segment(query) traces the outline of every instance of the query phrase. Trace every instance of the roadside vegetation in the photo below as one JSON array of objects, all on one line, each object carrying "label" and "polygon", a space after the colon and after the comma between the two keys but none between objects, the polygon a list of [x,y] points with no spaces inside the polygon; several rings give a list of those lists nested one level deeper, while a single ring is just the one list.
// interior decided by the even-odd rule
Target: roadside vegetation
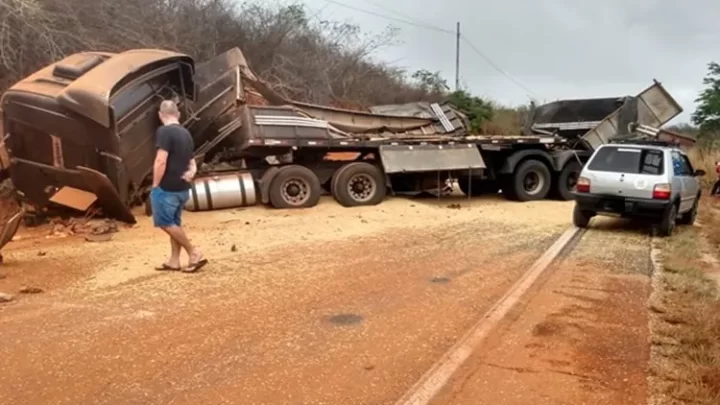
[{"label": "roadside vegetation", "polygon": [[690,153],[694,166],[707,172],[703,182],[703,195],[698,222],[700,226],[682,228],[671,238],[659,242],[662,253],[663,271],[653,277],[655,290],[650,302],[652,336],[651,393],[653,405],[673,405],[690,404],[713,405],[720,404],[720,199],[708,195],[716,178],[714,163],[720,159],[720,66],[715,63],[710,63],[708,74],[704,81],[706,87],[696,100],[698,107],[692,117],[692,124],[684,124],[670,129],[694,137],[698,140],[697,146]]},{"label": "roadside vegetation", "polygon": [[[655,294],[650,305],[650,310],[654,313],[653,330],[653,362],[651,369],[654,405],[689,404],[716,405],[720,403],[720,320],[720,297],[717,282],[707,276],[706,269],[718,265],[710,257],[706,246],[698,229],[682,229],[672,238],[662,242],[664,271],[658,277]],[[715,225],[720,225],[717,219],[705,215],[703,224],[711,225],[707,220],[713,220]],[[716,244],[713,250],[718,251]]]}]

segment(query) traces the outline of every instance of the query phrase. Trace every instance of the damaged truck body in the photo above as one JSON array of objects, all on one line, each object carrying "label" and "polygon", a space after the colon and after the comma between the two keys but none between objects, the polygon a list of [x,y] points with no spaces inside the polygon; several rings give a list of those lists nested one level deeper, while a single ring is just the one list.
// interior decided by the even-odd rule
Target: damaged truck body
[{"label": "damaged truck body", "polygon": [[175,99],[181,108],[182,122],[193,134],[200,171],[194,182],[187,210],[208,210],[263,203],[279,208],[302,208],[314,206],[325,191],[346,207],[379,204],[388,192],[415,192],[440,188],[449,179],[454,179],[467,196],[501,191],[509,200],[528,201],[552,197],[570,200],[575,178],[595,147],[627,132],[630,122],[659,128],[683,110],[657,81],[636,96],[606,103],[612,111],[596,111],[575,123],[552,121],[565,106],[540,106],[525,133],[514,136],[470,135],[467,118],[449,103],[415,103],[397,106],[376,106],[360,112],[291,101],[273,91],[251,71],[241,51],[236,48],[199,65],[187,55],[161,50],[133,50],[116,54],[97,52],[76,53],[31,75],[10,88],[2,97],[3,139],[8,152],[10,175],[20,200],[38,212],[58,204],[81,210],[98,209],[108,216],[131,223],[136,221],[130,207],[144,202],[148,194],[155,148],[154,134],[159,122],[156,112],[161,99]]}]

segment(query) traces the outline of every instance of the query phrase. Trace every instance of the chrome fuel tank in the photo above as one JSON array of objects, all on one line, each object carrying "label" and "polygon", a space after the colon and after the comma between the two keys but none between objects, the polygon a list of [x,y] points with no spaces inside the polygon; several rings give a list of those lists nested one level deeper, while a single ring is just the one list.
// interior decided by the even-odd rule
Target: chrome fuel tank
[{"label": "chrome fuel tank", "polygon": [[190,192],[190,197],[184,208],[189,211],[203,211],[238,207],[255,205],[257,201],[256,194],[256,188],[251,174],[247,172],[236,172],[232,173],[202,176],[194,179]]}]

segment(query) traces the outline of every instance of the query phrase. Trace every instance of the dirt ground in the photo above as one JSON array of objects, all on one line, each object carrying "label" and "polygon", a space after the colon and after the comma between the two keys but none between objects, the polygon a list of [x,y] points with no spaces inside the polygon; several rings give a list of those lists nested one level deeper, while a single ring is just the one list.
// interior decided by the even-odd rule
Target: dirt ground
[{"label": "dirt ground", "polygon": [[[43,294],[18,294],[13,302],[0,305],[0,353],[4,365],[0,378],[0,403],[47,404],[205,403],[210,404],[393,404],[469,329],[569,225],[573,203],[546,201],[520,205],[492,197],[480,199],[391,199],[376,207],[344,209],[327,198],[314,210],[278,211],[258,208],[187,214],[188,232],[212,262],[199,274],[159,273],[151,268],[165,258],[167,242],[144,216],[134,229],[121,228],[109,242],[91,242],[49,227],[21,231],[4,252],[6,264],[0,268],[0,291],[15,294],[22,286],[41,287]],[[645,397],[644,381],[647,353],[648,238],[645,230],[632,231],[621,221],[600,222],[548,276],[478,354],[474,355],[435,403],[563,404],[567,403],[638,404]]]},{"label": "dirt ground", "polygon": [[649,234],[646,229],[633,229],[633,223],[611,219],[595,218],[592,227],[569,254],[553,265],[543,280],[525,298],[522,304],[474,355],[432,404],[559,405],[563,404],[610,405],[643,404],[647,401],[646,373],[649,357],[646,301],[650,291]]}]

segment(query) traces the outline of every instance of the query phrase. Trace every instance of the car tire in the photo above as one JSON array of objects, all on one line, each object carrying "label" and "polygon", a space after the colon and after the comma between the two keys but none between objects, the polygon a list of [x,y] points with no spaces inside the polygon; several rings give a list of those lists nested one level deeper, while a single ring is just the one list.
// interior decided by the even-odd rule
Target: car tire
[{"label": "car tire", "polygon": [[317,205],[322,194],[322,190],[320,182],[317,176],[309,169],[305,167],[297,165],[282,166],[277,172],[270,183],[269,192],[269,199],[272,206],[278,209],[303,208],[309,208]]},{"label": "car tire", "polygon": [[687,212],[681,215],[681,218],[676,222],[679,224],[692,226],[694,224],[698,214],[699,204],[699,195],[695,200],[692,209]]},{"label": "car tire", "polygon": [[552,189],[551,194],[554,199],[565,201],[573,200],[574,198],[572,193],[574,186],[580,174],[582,167],[578,162],[574,161],[566,164],[557,177]]},{"label": "car tire", "polygon": [[677,204],[673,203],[665,212],[658,229],[660,236],[665,237],[673,236],[672,235],[676,225],[678,210]]},{"label": "car tire", "polygon": [[[550,170],[544,163],[534,159],[530,159],[523,162],[516,168],[514,173],[511,177],[509,190],[506,194],[510,199],[523,202],[541,200],[546,198],[550,190],[552,181]],[[526,184],[526,181],[534,182],[538,184]],[[533,186],[534,190],[528,190],[527,186]],[[534,181],[530,180],[528,176],[535,177]]]},{"label": "car tire", "polygon": [[353,162],[342,167],[335,173],[331,182],[332,186],[332,195],[340,205],[347,207],[376,205],[382,202],[387,194],[387,188],[385,176],[381,169],[374,165],[364,162]]},{"label": "car tire", "polygon": [[590,221],[594,215],[594,213],[588,211],[584,211],[576,204],[573,211],[573,223],[576,227],[586,229],[589,225]]}]

